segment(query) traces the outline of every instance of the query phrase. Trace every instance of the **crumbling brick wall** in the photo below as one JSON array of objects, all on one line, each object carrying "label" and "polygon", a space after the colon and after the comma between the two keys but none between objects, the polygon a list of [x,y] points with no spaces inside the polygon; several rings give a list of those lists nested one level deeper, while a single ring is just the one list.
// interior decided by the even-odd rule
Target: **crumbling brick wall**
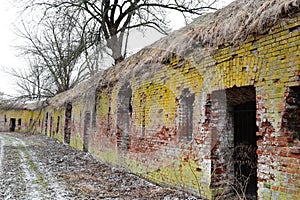
[{"label": "crumbling brick wall", "polygon": [[[294,31],[300,22],[294,20],[289,24],[284,26],[280,24],[272,29],[269,34],[250,38],[238,47],[228,46],[221,47],[208,57],[197,61],[174,55],[162,63],[144,66],[135,66],[139,68],[146,68],[150,73],[131,72],[121,76],[120,81],[115,82],[108,91],[107,87],[99,91],[97,124],[101,124],[96,132],[100,141],[106,141],[98,147],[100,158],[119,165],[123,165],[133,171],[158,182],[170,184],[200,193],[208,198],[212,198],[216,195],[233,195],[229,183],[234,170],[232,166],[227,164],[232,150],[233,132],[229,106],[248,101],[247,93],[240,89],[245,86],[254,88],[255,96],[251,97],[251,101],[256,101],[256,105],[257,145],[257,163],[258,199],[297,197],[299,190],[298,178],[299,174],[299,167],[297,147],[290,148],[291,141],[280,136],[282,132],[282,116],[286,111],[286,89],[299,85],[299,31]],[[126,152],[119,148],[118,141],[124,139],[117,130],[118,120],[118,112],[119,92],[124,84],[123,80],[127,80],[132,90],[131,99],[132,111],[128,108],[130,115],[130,124]],[[188,101],[193,109],[192,114],[192,138],[184,137],[181,128],[181,124],[183,110],[180,106],[182,97],[186,95],[186,91],[193,96],[193,101]],[[282,168],[283,162],[287,158],[294,168]],[[227,93],[232,88],[237,88],[235,96]],[[216,97],[213,93],[224,90],[221,96]],[[220,102],[221,109],[216,109],[215,100]],[[286,147],[279,147],[286,140]],[[220,157],[223,153],[227,153],[228,157]],[[292,122],[297,124],[297,118]]]},{"label": "crumbling brick wall", "polygon": [[[237,105],[254,101],[256,106],[256,122],[257,132],[251,136],[256,139],[257,197],[261,199],[298,199],[300,190],[299,178],[299,127],[300,43],[300,18],[298,13],[292,18],[279,22],[266,33],[262,35],[250,35],[238,45],[224,44],[215,49],[203,46],[191,49],[184,55],[160,49],[143,50],[122,63],[107,70],[100,76],[99,83],[87,89],[84,94],[72,99],[68,99],[58,106],[54,103],[42,110],[42,115],[21,115],[22,121],[30,122],[30,118],[44,122],[48,112],[47,123],[39,123],[39,130],[50,136],[64,138],[63,127],[55,134],[58,125],[64,126],[66,122],[65,115],[67,102],[72,103],[70,144],[75,147],[86,150],[104,161],[127,168],[133,172],[159,183],[167,184],[196,193],[212,200],[218,196],[231,198],[236,195],[233,186],[236,180],[234,159],[235,137],[234,111]],[[15,111],[1,111],[2,116],[6,115],[7,119],[16,115]],[[51,133],[50,131],[50,112],[52,117]],[[164,54],[160,61],[155,56]]]}]

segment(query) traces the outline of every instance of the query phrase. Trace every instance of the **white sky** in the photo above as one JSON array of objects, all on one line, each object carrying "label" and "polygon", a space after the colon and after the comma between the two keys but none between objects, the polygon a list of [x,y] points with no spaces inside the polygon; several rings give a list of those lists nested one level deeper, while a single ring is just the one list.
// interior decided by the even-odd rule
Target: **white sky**
[{"label": "white sky", "polygon": [[0,92],[4,92],[7,93],[12,94],[14,89],[12,86],[14,82],[11,76],[10,78],[8,74],[4,73],[4,70],[8,70],[8,69],[21,64],[20,59],[21,58],[16,57],[17,52],[16,51],[13,46],[16,45],[14,41],[16,37],[13,31],[13,24],[16,18],[16,11],[12,6],[11,1],[7,0],[9,1],[3,1],[1,2],[0,11],[0,25],[1,29],[0,34]]},{"label": "white sky", "polygon": [[[12,95],[17,94],[15,82],[14,77],[13,77],[3,71],[10,69],[14,67],[21,68],[26,68],[26,63],[19,55],[18,57],[19,52],[17,51],[16,46],[18,46],[18,39],[14,31],[14,23],[18,17],[18,10],[14,6],[15,0],[2,0],[0,8],[0,28],[1,26],[0,35],[0,92],[5,92],[3,93]],[[178,29],[184,25],[184,19],[178,18],[178,14],[171,14],[170,19],[176,19],[171,21],[172,26],[174,29]],[[142,40],[144,45],[148,45],[157,40],[160,36],[156,33],[151,33],[150,35],[146,35]],[[131,48],[135,49],[139,49],[144,47],[140,45],[131,44]],[[227,5],[234,0],[221,0],[222,5]]]}]

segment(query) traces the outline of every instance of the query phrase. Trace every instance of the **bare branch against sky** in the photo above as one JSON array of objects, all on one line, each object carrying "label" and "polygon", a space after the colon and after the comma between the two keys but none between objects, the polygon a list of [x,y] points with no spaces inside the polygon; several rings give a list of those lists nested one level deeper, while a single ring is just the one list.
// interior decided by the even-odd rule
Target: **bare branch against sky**
[{"label": "bare branch against sky", "polygon": [[[21,69],[28,68],[29,64],[26,59],[17,56],[21,53],[16,49],[14,47],[23,45],[23,41],[16,36],[14,26],[20,21],[20,12],[23,8],[17,6],[19,1],[12,0],[8,0],[3,3],[0,8],[0,12],[2,16],[0,18],[0,24],[1,28],[0,37],[0,52],[1,58],[0,67],[8,71],[9,68],[17,67]],[[146,31],[145,34],[141,33],[135,33],[134,37],[129,37],[128,50],[128,54],[132,54],[138,49],[142,48],[144,46],[148,45],[163,36],[157,32],[153,31]],[[16,83],[12,77],[5,73],[1,69],[0,74],[0,91],[9,94],[16,94]],[[179,28],[184,25],[185,21],[181,16],[175,13],[171,12],[167,12],[166,15],[167,19],[170,21],[170,25],[173,30]],[[231,2],[233,0],[220,0],[219,6],[221,7]],[[137,43],[137,37],[139,41],[144,41],[141,43]]]}]

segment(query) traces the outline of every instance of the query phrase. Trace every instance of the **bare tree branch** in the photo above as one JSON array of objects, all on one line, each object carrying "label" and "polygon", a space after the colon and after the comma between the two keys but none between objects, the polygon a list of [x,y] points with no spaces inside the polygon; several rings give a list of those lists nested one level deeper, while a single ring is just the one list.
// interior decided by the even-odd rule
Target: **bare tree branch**
[{"label": "bare tree branch", "polygon": [[111,55],[115,61],[117,63],[123,60],[126,54],[126,37],[124,37],[127,30],[143,27],[153,28],[161,33],[166,34],[169,32],[169,28],[167,18],[165,17],[168,11],[172,10],[177,11],[183,15],[188,20],[187,14],[192,15],[200,15],[207,11],[217,9],[214,7],[218,0],[99,0],[31,0],[27,7],[39,7],[44,9],[44,18],[50,18],[57,16],[61,17],[71,13],[77,16],[77,23],[82,25],[89,33],[94,35],[93,40],[94,43],[100,43],[104,44],[112,51]]},{"label": "bare tree branch", "polygon": [[43,26],[41,30],[35,32],[28,27],[23,22],[23,31],[19,31],[19,36],[26,40],[28,44],[20,47],[23,54],[30,58],[30,69],[25,73],[15,70],[10,73],[19,79],[17,84],[21,90],[23,97],[25,92],[28,97],[39,100],[46,97],[53,96],[69,89],[88,77],[89,72],[87,69],[82,55],[90,46],[89,41],[86,40],[85,36],[82,32],[82,27],[79,26],[76,21],[72,22],[74,16],[71,15],[63,17],[69,17],[68,23],[64,24],[65,20],[57,19],[47,20],[42,23]]}]

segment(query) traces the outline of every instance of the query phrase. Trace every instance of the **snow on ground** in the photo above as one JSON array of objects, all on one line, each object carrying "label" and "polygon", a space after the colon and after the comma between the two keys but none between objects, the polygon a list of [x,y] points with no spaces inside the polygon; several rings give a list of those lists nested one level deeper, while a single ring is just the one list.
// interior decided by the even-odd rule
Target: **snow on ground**
[{"label": "snow on ground", "polygon": [[74,199],[115,199],[130,200],[134,199],[138,200],[159,199],[171,200],[184,199],[199,199],[189,194],[170,188],[159,186],[142,179],[131,173],[123,169],[116,168],[100,162],[95,159],[89,154],[75,149],[43,135],[8,133],[0,133],[0,199],[20,199],[24,200],[45,199],[65,200]]}]

